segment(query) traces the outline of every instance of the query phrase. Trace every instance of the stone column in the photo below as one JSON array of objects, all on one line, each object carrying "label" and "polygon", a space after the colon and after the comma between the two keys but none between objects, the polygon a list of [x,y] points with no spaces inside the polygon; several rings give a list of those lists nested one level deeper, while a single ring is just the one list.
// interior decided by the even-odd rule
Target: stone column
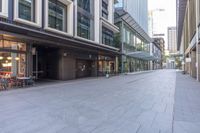
[{"label": "stone column", "polygon": [[200,81],[200,44],[196,45],[198,46],[197,49],[197,57],[198,55],[197,60],[197,73],[198,77],[197,75],[198,79],[196,80]]},{"label": "stone column", "polygon": [[196,51],[191,51],[191,76],[194,78],[196,78]]}]

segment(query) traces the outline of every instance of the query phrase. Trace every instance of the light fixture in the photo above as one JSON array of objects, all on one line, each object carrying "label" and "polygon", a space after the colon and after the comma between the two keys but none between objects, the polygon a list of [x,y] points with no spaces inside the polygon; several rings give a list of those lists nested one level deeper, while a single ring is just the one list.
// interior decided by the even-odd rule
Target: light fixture
[{"label": "light fixture", "polygon": [[12,60],[12,57],[7,57],[8,60]]},{"label": "light fixture", "polygon": [[18,61],[21,59],[19,57],[15,57],[15,60]]},{"label": "light fixture", "polygon": [[0,56],[0,60],[3,60],[3,58],[4,57]]}]

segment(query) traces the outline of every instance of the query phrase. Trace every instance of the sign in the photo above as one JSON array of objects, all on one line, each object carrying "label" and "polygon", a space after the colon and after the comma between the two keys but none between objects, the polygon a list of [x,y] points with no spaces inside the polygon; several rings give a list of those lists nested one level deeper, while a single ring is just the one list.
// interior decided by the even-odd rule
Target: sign
[{"label": "sign", "polygon": [[186,62],[189,63],[191,62],[191,58],[186,58]]},{"label": "sign", "polygon": [[32,55],[36,55],[36,48],[34,46],[32,49]]}]

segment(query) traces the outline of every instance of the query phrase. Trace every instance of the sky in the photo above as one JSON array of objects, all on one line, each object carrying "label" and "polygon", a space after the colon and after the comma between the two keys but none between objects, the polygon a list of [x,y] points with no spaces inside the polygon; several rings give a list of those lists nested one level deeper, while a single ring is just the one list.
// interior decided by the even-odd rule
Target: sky
[{"label": "sky", "polygon": [[165,39],[166,45],[165,45],[167,49],[167,27],[174,26],[176,26],[176,0],[148,0],[148,9],[151,10],[159,9],[163,9],[165,10],[163,14],[164,14],[164,17],[163,17],[159,19],[160,21],[163,25],[163,29],[160,30],[163,30],[164,28],[165,32]]}]

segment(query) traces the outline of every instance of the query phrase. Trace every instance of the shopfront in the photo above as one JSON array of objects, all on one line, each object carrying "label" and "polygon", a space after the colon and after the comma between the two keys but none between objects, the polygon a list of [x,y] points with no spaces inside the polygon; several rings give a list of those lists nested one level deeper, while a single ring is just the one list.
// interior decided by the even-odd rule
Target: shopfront
[{"label": "shopfront", "polygon": [[4,35],[1,35],[0,38],[0,77],[3,78],[7,78],[23,76],[27,76],[27,61],[26,50],[27,48],[26,43],[25,43],[21,41],[15,41],[14,39],[10,39],[10,38]]},{"label": "shopfront", "polygon": [[102,76],[106,74],[107,73],[112,74],[116,74],[117,72],[117,67],[116,58],[112,57],[114,58],[106,56],[99,56],[98,66],[98,70],[99,76]]}]

